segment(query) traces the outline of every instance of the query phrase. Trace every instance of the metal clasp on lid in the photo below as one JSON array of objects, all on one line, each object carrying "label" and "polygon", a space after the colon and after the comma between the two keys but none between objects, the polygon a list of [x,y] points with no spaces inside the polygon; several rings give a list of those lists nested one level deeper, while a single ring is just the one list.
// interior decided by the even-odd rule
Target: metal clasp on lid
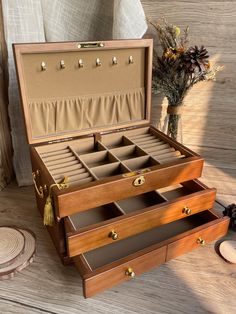
[{"label": "metal clasp on lid", "polygon": [[84,43],[79,43],[78,46],[79,49],[84,48],[100,48],[105,46],[104,43],[100,42],[86,42]]}]

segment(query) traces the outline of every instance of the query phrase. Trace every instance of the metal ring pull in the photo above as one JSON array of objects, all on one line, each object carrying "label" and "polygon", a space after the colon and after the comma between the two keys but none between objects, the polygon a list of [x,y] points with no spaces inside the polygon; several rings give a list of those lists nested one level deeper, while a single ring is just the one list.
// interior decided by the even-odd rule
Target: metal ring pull
[{"label": "metal ring pull", "polygon": [[129,267],[125,272],[125,275],[130,277],[133,278],[135,277],[135,273],[132,268]]},{"label": "metal ring pull", "polygon": [[206,241],[200,237],[197,239],[197,243],[201,245],[202,246],[204,246],[206,243]]},{"label": "metal ring pull", "polygon": [[38,186],[40,187],[38,188],[36,180],[37,176],[35,172],[32,173],[32,174],[34,186],[37,193],[40,198],[43,198],[44,197],[44,193],[43,188],[42,186]]}]

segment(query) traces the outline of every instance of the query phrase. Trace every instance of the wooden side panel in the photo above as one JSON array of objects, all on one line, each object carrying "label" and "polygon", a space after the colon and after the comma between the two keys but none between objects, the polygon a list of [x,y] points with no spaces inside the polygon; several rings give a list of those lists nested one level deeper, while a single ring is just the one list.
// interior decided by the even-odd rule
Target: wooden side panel
[{"label": "wooden side panel", "polygon": [[59,218],[65,217],[74,213],[106,204],[122,199],[137,195],[163,187],[194,179],[201,176],[203,163],[203,159],[196,157],[191,157],[184,160],[179,161],[179,163],[166,166],[157,166],[153,167],[153,170],[144,174],[145,182],[143,185],[137,187],[133,185],[133,182],[139,175],[128,177],[119,176],[119,178],[115,180],[110,180],[110,179],[102,184],[99,181],[98,184],[88,184],[86,187],[69,192],[64,190],[58,192],[58,196],[56,205]]},{"label": "wooden side panel", "polygon": [[[127,269],[131,267],[135,274],[135,276],[139,275],[145,271],[148,270],[165,262],[166,254],[166,246],[163,246],[150,251],[140,255],[138,253],[126,258],[120,262],[115,262],[111,265],[103,267],[95,271],[90,274],[85,275],[83,279],[84,281],[84,295],[86,298],[94,295],[100,292],[124,281],[130,280],[132,278],[126,275]],[[76,259],[74,264],[77,266]]]},{"label": "wooden side panel", "polygon": [[[52,227],[47,226],[47,229],[57,250],[59,255],[64,263],[68,263],[65,259],[66,255],[65,234],[64,228],[64,224],[63,220],[59,221],[58,223],[57,219]],[[52,179],[49,174],[47,170],[44,166],[42,162],[37,153],[33,147],[31,147],[30,151],[31,155],[32,167],[33,172],[37,171],[38,169],[40,174],[37,180],[37,182],[38,186],[46,184],[48,186],[53,183]],[[44,213],[44,208],[46,200],[47,194],[47,192],[44,193],[44,197],[40,198],[35,189],[35,195],[38,209],[42,217],[43,217]]]},{"label": "wooden side panel", "polygon": [[219,221],[213,223],[213,224],[206,228],[203,228],[194,233],[191,234],[175,241],[169,244],[167,250],[167,256],[166,261],[175,258],[201,246],[201,245],[202,244],[198,243],[198,239],[200,239],[204,240],[206,244],[223,236],[227,233],[228,228],[229,224],[229,220],[228,216],[223,218],[217,220]]},{"label": "wooden side panel", "polygon": [[167,202],[165,205],[153,206],[141,212],[139,211],[130,215],[126,215],[116,218],[111,221],[106,222],[101,225],[84,228],[75,233],[68,233],[67,238],[67,243],[68,255],[72,257],[82,253],[114,242],[109,236],[110,232],[113,230],[117,231],[118,237],[117,241],[164,224],[186,217],[186,213],[183,213],[183,209],[186,205],[191,211],[191,215],[199,212],[205,210],[212,208],[215,200],[215,189],[209,189],[207,190],[195,193],[191,196],[182,197],[181,200],[177,201]]}]

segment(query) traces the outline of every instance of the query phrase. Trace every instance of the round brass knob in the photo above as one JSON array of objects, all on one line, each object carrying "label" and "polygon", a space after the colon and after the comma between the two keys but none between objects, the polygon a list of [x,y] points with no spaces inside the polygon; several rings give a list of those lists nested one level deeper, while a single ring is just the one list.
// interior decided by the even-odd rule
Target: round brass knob
[{"label": "round brass knob", "polygon": [[116,231],[113,230],[109,233],[109,237],[113,239],[111,240],[117,240],[118,239],[118,235]]},{"label": "round brass knob", "polygon": [[197,243],[201,245],[202,246],[204,246],[206,242],[205,240],[200,237],[197,239]]},{"label": "round brass knob", "polygon": [[135,273],[132,268],[129,267],[125,272],[125,275],[133,278],[135,277]]},{"label": "round brass knob", "polygon": [[192,211],[191,209],[186,206],[184,207],[182,212],[187,215],[190,215]]}]

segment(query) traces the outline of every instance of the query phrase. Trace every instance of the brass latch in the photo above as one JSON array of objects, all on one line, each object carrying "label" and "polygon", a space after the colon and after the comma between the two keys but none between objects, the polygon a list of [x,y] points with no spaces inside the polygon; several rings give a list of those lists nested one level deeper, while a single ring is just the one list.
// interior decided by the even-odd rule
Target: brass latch
[{"label": "brass latch", "polygon": [[79,43],[78,46],[79,50],[81,48],[99,48],[104,47],[104,43],[100,42],[85,42],[83,43]]},{"label": "brass latch", "polygon": [[69,187],[69,182],[68,184],[69,178],[70,177],[65,176],[63,180],[59,183],[53,184],[50,185],[49,190],[49,191],[44,208],[44,225],[52,226],[54,223],[54,214],[52,202],[51,192],[53,187],[57,186],[59,190],[61,190]]},{"label": "brass latch", "polygon": [[44,191],[48,191],[47,190],[46,184],[44,187],[40,185],[38,188],[37,183],[37,177],[41,176],[40,175],[40,174],[39,170],[34,171],[36,172],[32,172],[33,183],[35,188],[36,192],[40,198],[43,198],[44,196]]}]

